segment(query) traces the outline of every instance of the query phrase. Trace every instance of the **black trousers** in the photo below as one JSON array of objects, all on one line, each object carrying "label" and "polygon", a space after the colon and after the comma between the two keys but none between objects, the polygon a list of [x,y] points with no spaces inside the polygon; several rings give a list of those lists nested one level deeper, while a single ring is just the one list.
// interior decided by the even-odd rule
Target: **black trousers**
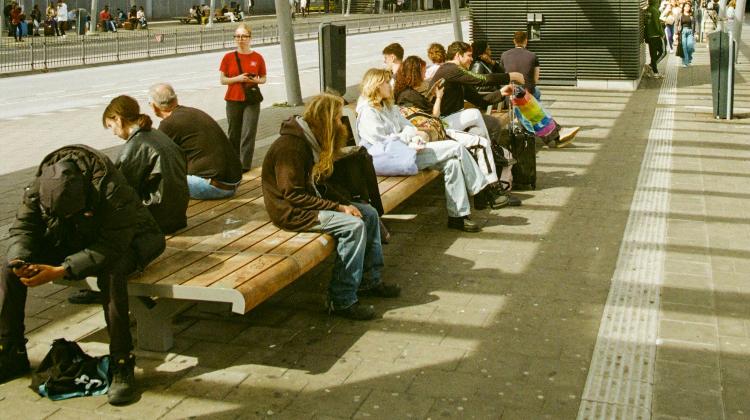
[{"label": "black trousers", "polygon": [[228,137],[235,150],[238,151],[244,172],[251,169],[255,146],[258,123],[260,112],[260,103],[256,104],[249,104],[245,102],[231,101],[226,101],[226,111],[228,123]]},{"label": "black trousers", "polygon": [[649,49],[649,54],[651,58],[650,66],[655,74],[658,73],[658,69],[657,64],[663,59],[665,55],[664,50],[664,43],[663,38],[659,37],[647,37],[647,42]]},{"label": "black trousers", "polygon": [[[132,338],[129,326],[129,314],[127,286],[127,277],[137,269],[135,252],[129,251],[97,274],[97,283],[102,293],[102,304],[110,340],[110,353],[115,357],[127,355],[133,348]],[[1,268],[0,287],[0,339],[5,342],[23,343],[25,332],[24,317],[28,289],[11,270],[5,262]],[[63,259],[50,254],[35,258],[32,262],[60,265]]]}]

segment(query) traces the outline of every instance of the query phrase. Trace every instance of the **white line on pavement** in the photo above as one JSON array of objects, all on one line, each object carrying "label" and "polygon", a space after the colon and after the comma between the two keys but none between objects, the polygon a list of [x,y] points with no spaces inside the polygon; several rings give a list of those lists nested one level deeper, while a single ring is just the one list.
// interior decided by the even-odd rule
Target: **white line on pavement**
[{"label": "white line on pavement", "polygon": [[676,99],[677,59],[671,55],[666,65],[667,71],[660,93],[638,179],[616,267],[614,272],[578,414],[578,420],[601,419],[650,419],[651,413],[659,313],[659,294],[663,276],[669,205],[672,162],[672,142]]}]

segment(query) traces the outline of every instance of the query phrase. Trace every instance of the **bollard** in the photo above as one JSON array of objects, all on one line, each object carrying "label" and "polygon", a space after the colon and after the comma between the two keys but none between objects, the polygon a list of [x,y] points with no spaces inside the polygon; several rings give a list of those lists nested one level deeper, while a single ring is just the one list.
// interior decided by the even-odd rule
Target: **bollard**
[{"label": "bollard", "polygon": [[82,62],[85,66],[86,62],[86,57],[85,40],[85,36],[80,36],[82,37],[79,37],[81,41],[81,56]]}]

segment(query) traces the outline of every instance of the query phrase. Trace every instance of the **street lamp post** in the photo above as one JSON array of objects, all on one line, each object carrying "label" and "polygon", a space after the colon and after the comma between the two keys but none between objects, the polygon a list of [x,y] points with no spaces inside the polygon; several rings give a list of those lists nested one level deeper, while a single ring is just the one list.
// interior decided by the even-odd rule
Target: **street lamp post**
[{"label": "street lamp post", "polygon": [[459,0],[450,0],[451,12],[451,16],[453,21],[454,35],[455,41],[463,41],[463,37],[459,9]]},{"label": "street lamp post", "polygon": [[277,27],[282,56],[282,60],[284,69],[284,75],[287,97],[287,103],[292,106],[302,105],[302,100],[300,83],[295,44],[290,8],[288,0],[274,0],[276,9]]}]

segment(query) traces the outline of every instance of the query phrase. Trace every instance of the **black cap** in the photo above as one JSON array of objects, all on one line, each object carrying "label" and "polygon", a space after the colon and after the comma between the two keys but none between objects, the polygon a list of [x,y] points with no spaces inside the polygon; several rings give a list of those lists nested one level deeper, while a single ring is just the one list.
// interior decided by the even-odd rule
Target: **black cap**
[{"label": "black cap", "polygon": [[40,203],[49,213],[59,217],[68,217],[84,209],[86,202],[86,195],[85,180],[80,170],[73,162],[66,160],[57,162],[53,165],[44,167],[39,178],[39,189]]}]

